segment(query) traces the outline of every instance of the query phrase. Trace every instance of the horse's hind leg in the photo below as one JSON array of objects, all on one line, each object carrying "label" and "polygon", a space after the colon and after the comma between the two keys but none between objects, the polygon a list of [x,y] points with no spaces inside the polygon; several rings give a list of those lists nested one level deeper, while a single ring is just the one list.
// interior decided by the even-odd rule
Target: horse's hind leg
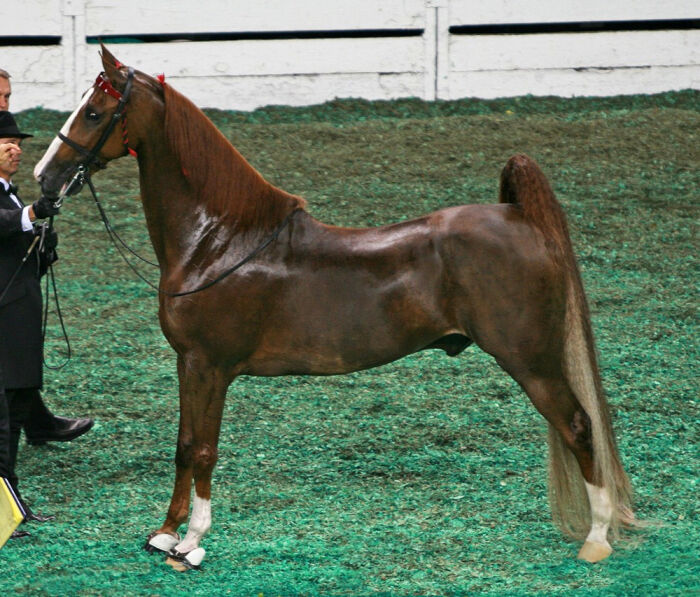
[{"label": "horse's hind leg", "polygon": [[[558,504],[552,504],[558,520],[574,534],[586,533],[584,528],[589,530],[584,546],[579,554],[579,558],[592,562],[601,560],[609,556],[612,550],[606,536],[612,519],[612,507],[606,488],[594,483],[594,456],[590,421],[563,375],[556,370],[545,375],[538,375],[529,370],[514,370],[500,363],[523,388],[534,405],[550,424],[551,479]],[[573,455],[581,472],[584,489],[561,479],[571,480],[570,471],[561,471],[569,459],[563,451],[567,450]],[[590,526],[586,526],[588,517],[588,505],[591,517]],[[557,445],[564,449],[557,451]]]}]

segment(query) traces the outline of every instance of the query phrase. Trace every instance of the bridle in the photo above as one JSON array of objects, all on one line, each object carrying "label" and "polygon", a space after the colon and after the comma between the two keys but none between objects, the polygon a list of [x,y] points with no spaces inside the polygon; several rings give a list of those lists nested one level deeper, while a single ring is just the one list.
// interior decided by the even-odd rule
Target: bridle
[{"label": "bridle", "polygon": [[126,125],[126,106],[130,97],[134,76],[134,67],[129,67],[124,91],[122,94],[114,88],[103,71],[97,77],[94,85],[108,95],[118,100],[117,107],[111,118],[109,123],[92,149],[88,149],[59,132],[58,138],[85,158],[80,165],[87,169],[94,161],[99,168],[104,168],[104,164],[99,160],[98,155],[117,124],[121,120],[123,136],[124,155],[135,152],[128,146],[128,137]]},{"label": "bridle", "polygon": [[116,90],[103,71],[98,75],[94,85],[108,95],[118,100],[118,105],[107,126],[94,146],[90,149],[69,138],[59,131],[57,135],[59,139],[85,158],[78,164],[76,173],[56,203],[59,208],[65,196],[79,191],[89,176],[89,168],[94,163],[99,170],[106,166],[98,157],[100,152],[115,128],[118,122],[121,122],[122,134],[122,140],[124,147],[124,155],[130,154],[136,157],[136,152],[129,145],[126,115],[126,107],[130,97],[134,78],[134,67],[128,67],[127,78],[123,94]]},{"label": "bridle", "polygon": [[[195,294],[211,287],[230,275],[250,261],[277,239],[282,230],[287,226],[292,218],[300,209],[295,209],[287,215],[274,231],[246,256],[211,280],[193,289],[180,292],[171,292],[163,290],[145,278],[127,258],[119,244],[143,262],[155,267],[159,265],[140,256],[125,243],[113,228],[100,202],[90,176],[89,168],[93,163],[99,168],[106,167],[98,158],[99,153],[114,129],[117,123],[121,121],[124,153],[136,156],[136,152],[129,146],[126,119],[126,108],[131,92],[134,76],[134,67],[128,67],[127,81],[123,93],[115,89],[103,71],[96,77],[95,85],[105,93],[118,100],[118,105],[108,125],[92,149],[88,149],[59,132],[59,139],[85,158],[78,164],[76,173],[61,194],[54,203],[59,208],[65,196],[79,192],[86,182],[90,190],[110,239],[129,268],[143,281],[160,294],[170,297],[180,297]],[[164,79],[159,76],[159,80],[164,84]]]}]

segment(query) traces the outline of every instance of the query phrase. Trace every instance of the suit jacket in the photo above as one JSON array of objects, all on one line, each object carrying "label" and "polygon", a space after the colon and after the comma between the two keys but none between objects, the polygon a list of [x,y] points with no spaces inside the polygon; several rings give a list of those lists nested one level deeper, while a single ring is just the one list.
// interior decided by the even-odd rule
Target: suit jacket
[{"label": "suit jacket", "polygon": [[0,369],[3,373],[4,387],[8,389],[27,388],[40,388],[42,384],[43,357],[42,324],[42,302],[40,278],[55,258],[55,251],[50,255],[40,255],[36,246],[9,286],[12,276],[18,269],[35,235],[34,231],[22,231],[21,211],[0,182],[0,294],[8,288],[0,303]]}]

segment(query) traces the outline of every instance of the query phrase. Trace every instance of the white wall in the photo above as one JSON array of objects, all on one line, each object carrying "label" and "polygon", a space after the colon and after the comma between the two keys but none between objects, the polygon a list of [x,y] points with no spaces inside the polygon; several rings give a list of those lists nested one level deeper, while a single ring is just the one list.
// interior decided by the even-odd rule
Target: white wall
[{"label": "white wall", "polygon": [[[700,90],[700,30],[593,32],[507,35],[450,35],[448,73],[440,89],[440,97],[451,99],[474,95],[487,98],[529,94],[566,96],[650,93],[691,88]],[[565,0],[450,0],[448,9],[450,26],[531,23],[555,23],[641,21],[693,19],[700,17],[700,2],[683,0],[588,0],[584,2]]]},{"label": "white wall", "polygon": [[324,38],[316,39],[247,39],[216,41],[110,44],[110,48],[121,61],[149,73],[164,72],[168,81],[202,107],[246,110],[269,104],[301,105],[318,103],[338,97],[362,97],[366,99],[492,97],[530,94],[567,96],[647,93],[686,88],[700,89],[700,30],[683,30],[456,35],[449,32],[450,26],[688,19],[700,17],[698,0],[587,0],[442,0],[200,0],[195,4],[178,0],[25,0],[0,6],[4,35],[53,36],[62,44],[41,46],[4,46],[0,51],[0,66],[12,73],[14,111],[36,106],[64,110],[72,108],[100,70],[98,45],[85,43],[86,36],[198,33],[383,30],[410,30],[414,35],[403,37]]}]

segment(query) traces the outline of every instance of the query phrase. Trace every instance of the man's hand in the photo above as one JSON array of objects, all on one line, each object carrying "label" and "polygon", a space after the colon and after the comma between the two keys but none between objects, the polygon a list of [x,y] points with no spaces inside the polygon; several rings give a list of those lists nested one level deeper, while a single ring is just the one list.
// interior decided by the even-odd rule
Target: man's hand
[{"label": "man's hand", "polygon": [[12,162],[16,155],[22,151],[16,143],[0,143],[0,170],[7,172],[11,170]]},{"label": "man's hand", "polygon": [[43,196],[32,205],[35,217],[38,219],[43,219],[48,217],[57,215],[59,212],[59,208],[55,207],[52,200],[44,196]]}]

